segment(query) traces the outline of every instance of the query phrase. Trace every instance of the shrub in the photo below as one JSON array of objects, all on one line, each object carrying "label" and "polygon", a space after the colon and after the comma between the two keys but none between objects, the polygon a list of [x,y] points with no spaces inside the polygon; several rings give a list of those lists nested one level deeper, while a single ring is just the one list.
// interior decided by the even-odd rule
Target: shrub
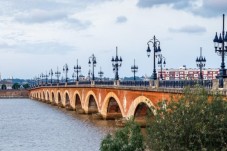
[{"label": "shrub", "polygon": [[108,134],[102,141],[101,144],[100,151],[142,151],[144,150],[143,137],[142,135],[140,126],[131,120],[128,122],[127,122],[125,127],[116,131],[117,132],[113,135]]},{"label": "shrub", "polygon": [[227,102],[219,95],[213,95],[212,97],[208,97],[207,91],[201,88],[191,89],[187,88],[183,96],[177,101],[173,99],[169,102],[164,109],[159,103],[159,109],[157,109],[157,114],[153,120],[149,121],[148,132],[148,144],[150,148],[155,151],[166,150],[206,150],[227,150]]}]

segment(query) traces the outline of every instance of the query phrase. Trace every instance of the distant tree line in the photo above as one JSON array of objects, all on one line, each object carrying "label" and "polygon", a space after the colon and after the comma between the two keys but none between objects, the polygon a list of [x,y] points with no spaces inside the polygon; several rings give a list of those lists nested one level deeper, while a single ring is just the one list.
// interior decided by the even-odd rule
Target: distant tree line
[{"label": "distant tree line", "polygon": [[18,83],[14,83],[12,87],[12,89],[19,89],[23,88],[24,89],[28,89],[30,87],[29,84],[25,84],[21,85]]}]

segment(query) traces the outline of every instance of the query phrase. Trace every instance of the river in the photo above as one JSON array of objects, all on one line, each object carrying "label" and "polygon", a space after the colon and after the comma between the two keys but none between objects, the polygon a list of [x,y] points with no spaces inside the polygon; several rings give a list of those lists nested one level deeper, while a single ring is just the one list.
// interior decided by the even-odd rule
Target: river
[{"label": "river", "polygon": [[81,114],[77,114],[73,111],[66,111],[65,109],[54,106],[40,102],[28,99],[0,99],[0,151],[98,151],[100,146],[101,141],[107,133],[112,132],[115,128],[114,121],[97,120],[92,120],[90,115]]}]

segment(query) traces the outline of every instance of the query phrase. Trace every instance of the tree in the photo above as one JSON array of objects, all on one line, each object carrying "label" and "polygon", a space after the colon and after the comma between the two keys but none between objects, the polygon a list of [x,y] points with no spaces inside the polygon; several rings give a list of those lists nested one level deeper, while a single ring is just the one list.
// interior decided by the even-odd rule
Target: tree
[{"label": "tree", "polygon": [[28,89],[30,87],[28,83],[26,84],[25,84],[22,86],[26,89]]},{"label": "tree", "polygon": [[5,84],[4,83],[1,87],[2,90],[6,90],[7,88]]},{"label": "tree", "polygon": [[205,150],[227,150],[227,103],[219,94],[215,94],[210,97],[208,96],[208,92],[204,89],[200,88],[192,89],[187,88],[185,91],[183,96],[178,100],[173,99],[169,102],[165,108],[162,107],[160,102],[157,114],[153,120],[154,121],[149,121],[148,132],[148,144],[150,148],[155,151],[164,150]]},{"label": "tree", "polygon": [[144,150],[143,137],[141,133],[141,131],[140,126],[131,120],[128,122],[127,122],[125,127],[116,131],[117,132],[113,135],[108,134],[101,143],[100,151],[142,151]]},{"label": "tree", "polygon": [[14,89],[19,89],[20,87],[21,86],[17,83],[14,83],[12,87]]}]

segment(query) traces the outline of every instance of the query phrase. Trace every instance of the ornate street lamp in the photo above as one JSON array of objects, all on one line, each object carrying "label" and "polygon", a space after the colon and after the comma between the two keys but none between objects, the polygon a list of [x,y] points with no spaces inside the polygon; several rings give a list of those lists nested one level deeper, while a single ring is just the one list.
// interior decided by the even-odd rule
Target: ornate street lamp
[{"label": "ornate street lamp", "polygon": [[90,82],[90,77],[92,73],[91,72],[89,68],[88,75],[88,79]]},{"label": "ornate street lamp", "polygon": [[159,57],[158,60],[158,65],[160,66],[161,70],[160,75],[160,79],[163,80],[163,76],[162,71],[164,65],[165,68],[166,62],[165,56],[164,58],[161,53],[158,57]]},{"label": "ornate street lamp", "polygon": [[154,65],[153,74],[151,77],[152,80],[156,80],[157,78],[156,68],[155,63],[156,63],[155,60],[155,56],[159,55],[157,54],[161,52],[160,46],[160,42],[154,35],[153,39],[149,40],[147,43],[148,46],[147,51],[147,56],[150,57],[151,50],[150,47],[149,43],[152,43],[153,44],[154,52],[154,56],[153,57],[154,61]]},{"label": "ornate street lamp", "polygon": [[200,47],[200,56],[196,58],[196,63],[198,68],[199,66],[200,72],[199,79],[202,80],[203,80],[202,69],[204,67],[205,67],[206,60],[205,57],[202,56],[202,47]]},{"label": "ornate street lamp", "polygon": [[49,73],[49,75],[51,78],[51,85],[52,83],[53,70],[51,69]]},{"label": "ornate street lamp", "polygon": [[79,74],[81,71],[81,66],[78,65],[78,59],[77,60],[77,65],[75,67],[74,65],[74,70],[76,73],[76,81],[79,81]]},{"label": "ornate street lamp", "polygon": [[101,70],[101,68],[100,66],[100,71],[98,72],[100,79],[101,82],[104,72]]},{"label": "ornate street lamp", "polygon": [[36,78],[38,86],[39,86],[40,82],[40,77],[39,74],[37,78]]},{"label": "ornate street lamp", "polygon": [[63,72],[65,72],[65,81],[67,84],[68,80],[67,74],[69,69],[67,64],[66,63],[63,67]]},{"label": "ornate street lamp", "polygon": [[219,37],[218,39],[217,31],[213,41],[214,43],[215,52],[220,56],[221,56],[222,60],[221,58],[221,69],[219,71],[219,75],[217,77],[219,80],[219,87],[222,88],[223,88],[224,84],[223,80],[227,77],[226,73],[225,64],[225,57],[227,50],[227,31],[225,35],[225,16],[223,13],[223,25],[222,34],[221,36],[221,32]]},{"label": "ornate street lamp", "polygon": [[[97,63],[96,58],[94,55],[93,53],[92,56],[89,57],[89,62],[88,63],[90,68],[91,63],[92,65],[92,79],[94,82],[95,78],[94,71],[94,67],[95,67]],[[89,69],[89,71],[90,71],[90,70]]]},{"label": "ornate street lamp", "polygon": [[74,71],[72,75],[73,80],[73,82],[76,77],[76,75]]},{"label": "ornate street lamp", "polygon": [[113,56],[112,58],[111,62],[112,61],[113,70],[115,73],[115,79],[116,81],[120,79],[119,78],[118,71],[120,66],[121,68],[122,62],[123,61],[121,57],[118,57],[118,47],[116,47],[116,54],[115,59]]},{"label": "ornate street lamp", "polygon": [[49,77],[47,73],[45,74],[43,74],[43,78],[45,79],[45,83],[46,85],[48,81],[48,77]]},{"label": "ornate street lamp", "polygon": [[135,59],[134,60],[134,65],[132,67],[131,65],[131,70],[134,74],[134,82],[136,80],[135,73],[138,72],[138,66],[135,65]]},{"label": "ornate street lamp", "polygon": [[220,33],[219,39],[217,33],[217,31],[215,37],[213,41],[214,43],[215,51],[220,57],[221,55],[222,60],[221,63],[221,67],[219,71],[219,75],[217,77],[219,80],[219,87],[222,88],[223,88],[224,85],[223,80],[223,79],[227,77],[226,72],[224,58],[227,53],[226,54],[227,50],[227,31],[225,35],[225,32],[224,27],[225,21],[224,23],[225,16],[223,13],[223,27],[222,34]]},{"label": "ornate street lamp", "polygon": [[61,74],[62,73],[58,70],[58,66],[57,68],[57,72],[56,70],[55,75],[57,78],[57,83],[59,83],[59,78]]},{"label": "ornate street lamp", "polygon": [[43,73],[40,74],[41,83],[43,86],[43,82],[44,74]]}]

